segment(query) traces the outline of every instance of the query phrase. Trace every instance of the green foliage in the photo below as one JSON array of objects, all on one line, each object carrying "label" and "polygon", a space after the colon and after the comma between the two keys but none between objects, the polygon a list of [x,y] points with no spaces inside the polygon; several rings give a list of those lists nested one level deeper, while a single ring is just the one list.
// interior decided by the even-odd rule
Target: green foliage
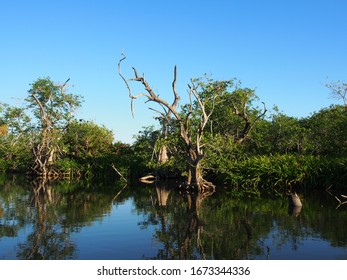
[{"label": "green foliage", "polygon": [[26,114],[24,108],[14,107],[7,104],[0,104],[0,123],[3,128],[2,133],[0,131],[0,171],[12,171],[10,172],[19,171],[25,171],[30,163],[31,157],[32,134],[30,132],[30,118]]},{"label": "green foliage", "polygon": [[0,117],[0,124],[6,125],[9,133],[17,136],[22,134],[28,132],[31,127],[30,126],[30,122],[31,120],[29,116],[25,113],[25,109],[23,108],[17,107],[13,107],[7,104],[2,104],[2,110],[0,110],[0,113],[2,113],[2,117]]},{"label": "green foliage", "polygon": [[132,146],[121,142],[117,142],[113,144],[112,150],[112,154],[109,159],[111,165],[112,165],[117,168],[117,169],[122,175],[122,176],[126,178],[133,177],[139,178],[138,177],[137,175],[141,172],[141,161],[135,156],[134,155],[134,150]]},{"label": "green foliage", "polygon": [[31,162],[31,152],[30,148],[31,142],[29,138],[23,137],[13,139],[12,134],[4,139],[0,139],[0,171],[23,172],[27,170]]},{"label": "green foliage", "polygon": [[58,159],[55,164],[55,166],[59,172],[63,173],[69,176],[70,177],[76,175],[74,174],[78,175],[82,169],[80,164],[74,159],[67,158],[63,157],[65,158]]},{"label": "green foliage", "polygon": [[335,105],[328,108],[323,109],[318,112],[313,114],[310,118],[307,119],[305,124],[308,130],[307,135],[308,139],[307,148],[310,152],[315,154],[332,155],[338,156],[339,155],[347,155],[347,107]]},{"label": "green foliage", "polygon": [[252,141],[249,145],[250,151],[256,154],[265,154],[278,153],[282,154],[289,153],[304,153],[307,148],[307,129],[304,125],[303,120],[288,116],[279,112],[277,112],[271,116],[270,120],[262,120],[258,122],[253,131],[252,136]]},{"label": "green foliage", "polygon": [[347,178],[347,158],[328,157],[308,155],[296,155],[286,154],[284,155],[276,154],[274,155],[253,156],[243,160],[230,162],[229,166],[224,169],[223,178],[224,183],[228,182],[232,186],[239,190],[250,192],[259,193],[263,191],[270,192],[284,192],[289,188],[301,186],[318,187],[326,187],[332,184],[336,186],[344,186]]},{"label": "green foliage", "polygon": [[[67,84],[66,83],[62,85],[54,83],[49,77],[37,79],[31,86],[30,90],[28,92],[29,94],[26,100],[28,104],[28,108],[32,109],[33,113],[37,120],[41,123],[43,119],[42,114],[43,114],[42,109],[44,109],[44,113],[47,119],[52,126],[58,127],[65,126],[73,117],[73,112],[81,106],[82,98],[81,96],[72,94],[67,94],[66,91]],[[43,108],[39,107],[34,96],[35,96],[41,104]]]},{"label": "green foliage", "polygon": [[74,158],[84,160],[92,158],[96,158],[106,154],[110,152],[113,141],[114,140],[112,131],[108,130],[106,127],[97,125],[93,122],[87,121],[71,121],[68,125],[63,137],[64,148],[67,155]]},{"label": "green foliage", "polygon": [[154,126],[150,126],[148,127],[144,127],[142,131],[139,131],[139,134],[135,136],[135,141],[133,145],[134,153],[135,157],[142,159],[146,163],[148,163],[154,159],[154,153],[156,142],[159,138],[160,131],[156,130],[155,130]]},{"label": "green foliage", "polygon": [[93,122],[80,120],[70,122],[62,138],[64,154],[63,159],[57,162],[57,165],[60,170],[66,170],[66,172],[76,172],[85,176],[90,177],[105,175],[109,176],[115,172],[111,168],[113,163],[125,178],[129,172],[129,166],[132,159],[129,145],[123,144],[118,142],[114,144],[114,137],[112,131],[103,126],[98,125]]},{"label": "green foliage", "polygon": [[228,88],[226,87],[214,110],[209,123],[210,129],[210,133],[214,135],[219,134],[228,138],[232,138],[235,142],[242,138],[249,138],[251,134],[251,129],[259,116],[261,115],[261,110],[255,106],[255,102],[257,102],[258,98],[254,90],[241,87],[241,83],[234,85],[232,81],[227,81]]}]

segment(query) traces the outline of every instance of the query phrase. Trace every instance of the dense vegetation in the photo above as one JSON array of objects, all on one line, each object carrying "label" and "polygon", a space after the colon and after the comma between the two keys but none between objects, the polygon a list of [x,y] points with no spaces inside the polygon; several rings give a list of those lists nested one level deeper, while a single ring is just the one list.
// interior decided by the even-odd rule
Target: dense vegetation
[{"label": "dense vegetation", "polygon": [[[205,178],[218,185],[232,186],[235,191],[257,192],[262,191],[279,191],[298,186],[344,186],[347,179],[347,128],[346,85],[339,83],[328,85],[332,93],[344,101],[344,105],[332,105],[301,119],[285,115],[276,108],[269,110],[258,99],[254,90],[243,87],[236,80],[218,81],[210,79],[194,80],[199,100],[183,105],[179,110],[180,118],[188,121],[192,138],[200,136],[202,108],[208,112],[213,112],[204,125],[205,130],[201,138],[201,168]],[[135,141],[131,145],[115,141],[112,131],[91,121],[79,120],[74,119],[74,113],[82,104],[82,97],[67,92],[68,84],[56,84],[48,78],[41,78],[30,85],[25,106],[20,108],[0,103],[0,171],[26,173],[36,177],[59,178],[102,176],[118,176],[114,169],[127,178],[138,177],[152,171],[162,177],[185,176],[187,171],[186,166],[186,148],[180,136],[179,122],[171,116],[158,115],[159,127],[146,127],[135,136]],[[163,148],[165,148],[165,159],[163,159]]]}]

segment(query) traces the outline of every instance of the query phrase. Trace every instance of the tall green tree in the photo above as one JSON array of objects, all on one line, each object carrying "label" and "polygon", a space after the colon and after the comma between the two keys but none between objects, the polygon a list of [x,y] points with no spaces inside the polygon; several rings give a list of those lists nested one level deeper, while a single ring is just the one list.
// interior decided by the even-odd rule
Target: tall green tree
[{"label": "tall green tree", "polygon": [[218,135],[226,140],[231,138],[233,143],[242,144],[251,138],[251,132],[256,124],[264,117],[267,111],[265,104],[263,102],[263,108],[258,108],[255,104],[259,99],[255,93],[255,90],[245,87],[241,87],[241,83],[234,80],[216,81],[211,80],[204,87],[203,93],[208,95],[210,90],[218,90],[223,92],[215,109],[214,112],[209,121],[208,127],[212,137]]},{"label": "tall green tree", "polygon": [[69,79],[63,84],[55,83],[49,78],[40,78],[32,84],[27,97],[28,107],[32,110],[33,114],[36,118],[40,135],[38,140],[33,149],[34,163],[32,167],[34,174],[40,177],[48,177],[52,171],[52,167],[54,163],[59,156],[60,152],[60,141],[63,130],[65,129],[73,117],[73,113],[81,104],[81,96],[66,93],[67,90]]}]

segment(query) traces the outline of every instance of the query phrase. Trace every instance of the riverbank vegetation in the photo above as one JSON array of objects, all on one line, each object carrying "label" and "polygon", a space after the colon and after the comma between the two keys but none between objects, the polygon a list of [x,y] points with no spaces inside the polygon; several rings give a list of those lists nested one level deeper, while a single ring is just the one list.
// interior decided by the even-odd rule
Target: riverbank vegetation
[{"label": "riverbank vegetation", "polygon": [[[188,183],[231,187],[237,192],[283,192],[299,186],[313,186],[318,188],[337,187],[345,187],[347,180],[347,128],[346,85],[341,82],[328,84],[327,91],[343,101],[343,105],[333,105],[319,110],[304,118],[298,118],[285,115],[276,107],[268,109],[256,94],[255,90],[245,87],[236,79],[219,81],[207,77],[191,80],[188,91],[190,99],[189,104],[179,104],[180,97],[176,90],[176,68],[173,83],[173,104],[161,99],[151,91],[150,85],[136,73],[132,81],[141,82],[147,91],[147,99],[162,107],[151,109],[155,112],[153,126],[146,127],[136,135],[132,144],[122,143],[115,139],[112,131],[91,121],[75,118],[74,113],[83,105],[83,97],[69,92],[69,80],[63,84],[55,83],[49,78],[40,78],[30,85],[25,105],[17,108],[0,102],[0,172],[8,173],[13,172],[24,173],[34,177],[53,179],[89,178],[99,176],[108,177],[121,175],[127,178],[137,178],[149,173],[161,178],[186,178]],[[136,96],[130,96],[133,102]],[[123,77],[129,87],[128,81]]]}]

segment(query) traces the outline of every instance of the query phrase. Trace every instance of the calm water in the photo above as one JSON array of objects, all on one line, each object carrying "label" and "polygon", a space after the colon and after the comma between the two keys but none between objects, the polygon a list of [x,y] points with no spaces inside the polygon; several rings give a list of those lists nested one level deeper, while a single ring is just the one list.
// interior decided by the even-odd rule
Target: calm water
[{"label": "calm water", "polygon": [[26,182],[21,179],[0,177],[0,259],[92,259],[96,260],[109,259],[341,259],[347,259],[347,204],[336,209],[337,201],[327,193],[302,194],[304,206],[300,209],[289,209],[286,198],[266,199],[255,198],[241,199],[232,198],[226,191],[219,191],[209,196],[186,194],[166,186],[144,185],[137,184],[126,187],[120,183],[57,183],[53,185]]}]

